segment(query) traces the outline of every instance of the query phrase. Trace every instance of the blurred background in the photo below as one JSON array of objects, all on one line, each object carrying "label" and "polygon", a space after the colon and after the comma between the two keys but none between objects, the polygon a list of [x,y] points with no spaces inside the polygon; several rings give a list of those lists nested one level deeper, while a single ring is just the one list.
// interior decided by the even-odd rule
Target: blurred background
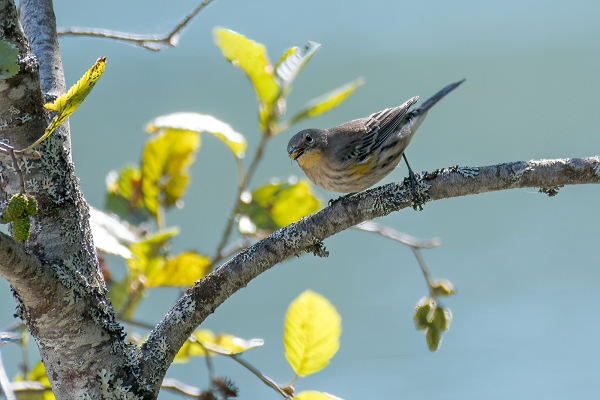
[{"label": "blurred background", "polygon": [[[456,165],[479,166],[529,159],[584,157],[600,154],[600,23],[600,2],[594,1],[369,1],[338,1],[215,0],[184,30],[178,47],[155,52],[107,39],[63,37],[60,42],[68,87],[100,56],[107,56],[107,71],[83,105],[70,119],[76,171],[89,204],[103,207],[106,173],[138,160],[148,135],[142,130],[146,122],[159,115],[182,110],[210,114],[226,122],[249,139],[249,156],[260,139],[254,90],[242,72],[229,64],[214,44],[211,31],[215,25],[230,28],[266,45],[273,63],[286,48],[313,40],[324,45],[297,78],[287,106],[291,116],[307,101],[360,76],[367,81],[341,107],[273,138],[250,186],[256,186],[274,177],[304,176],[286,154],[287,141],[298,130],[310,127],[327,128],[400,103],[417,94],[424,100],[447,84],[466,77],[467,81],[434,108],[406,151],[415,172]],[[243,356],[276,382],[288,382],[294,374],[285,359],[282,340],[284,314],[289,303],[307,288],[326,296],[342,315],[341,348],[325,370],[298,381],[296,390],[316,389],[347,399],[432,399],[532,399],[593,398],[600,390],[598,363],[600,343],[595,336],[600,328],[599,186],[565,187],[552,199],[532,188],[493,193],[428,203],[422,213],[407,209],[377,221],[420,238],[441,237],[442,246],[422,253],[435,278],[448,278],[458,291],[445,301],[455,317],[439,351],[430,353],[422,331],[415,330],[412,318],[415,304],[428,290],[411,249],[373,234],[349,229],[324,242],[331,255],[326,260],[307,255],[281,263],[240,290],[210,316],[201,327],[249,338],[264,338],[265,345]],[[237,173],[231,152],[212,135],[203,135],[202,147],[192,168],[192,184],[185,196],[185,208],[167,213],[167,224],[180,226],[182,233],[174,241],[173,252],[192,249],[212,255],[234,201]],[[89,2],[55,0],[55,10],[59,27],[95,27],[143,34],[168,32],[200,1],[105,0],[100,7]],[[215,358],[217,374],[230,376],[240,388],[241,399],[278,398],[277,394],[231,360]],[[159,321],[179,295],[178,290],[154,289],[136,313],[136,318],[153,324]],[[166,375],[203,388],[209,382],[203,358],[172,366]],[[12,323],[15,304],[6,280],[0,281],[0,327]],[[2,348],[10,377],[16,373],[21,351],[13,345]],[[382,183],[403,179],[407,174],[403,164]],[[117,274],[123,274],[124,266],[117,258],[109,259]],[[338,195],[316,188],[324,202]],[[163,390],[160,399],[180,398]],[[38,361],[34,351],[29,362]]]}]

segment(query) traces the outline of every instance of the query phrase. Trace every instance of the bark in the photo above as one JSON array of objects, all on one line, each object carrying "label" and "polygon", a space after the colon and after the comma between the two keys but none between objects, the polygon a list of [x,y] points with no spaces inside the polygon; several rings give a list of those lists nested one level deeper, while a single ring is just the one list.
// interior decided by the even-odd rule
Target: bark
[{"label": "bark", "polygon": [[[37,198],[41,210],[33,220],[32,236],[24,245],[17,244],[9,236],[0,234],[0,274],[11,283],[18,306],[18,315],[24,320],[37,343],[56,397],[62,399],[90,399],[113,398],[146,399],[156,398],[166,371],[180,347],[201,322],[230,296],[260,274],[289,257],[308,252],[321,256],[327,256],[322,240],[359,223],[411,206],[411,192],[401,183],[394,183],[372,189],[341,201],[280,230],[243,251],[197,283],[184,294],[152,332],[142,348],[126,343],[122,327],[115,320],[115,314],[106,297],[106,287],[99,270],[89,226],[88,208],[73,171],[68,124],[63,124],[60,129],[38,147],[43,157],[39,161],[23,160],[21,166],[25,175],[27,191]],[[9,0],[0,0],[0,39],[18,46],[20,71],[15,77],[0,81],[0,137],[21,149],[41,136],[50,119],[42,105],[65,90],[52,4],[50,0],[22,0],[20,4],[23,34],[20,30],[14,3]],[[485,167],[452,167],[420,175],[418,194],[427,201],[514,188],[539,187],[551,195],[563,185],[600,183],[600,156],[584,159],[548,160],[509,163]],[[4,202],[20,189],[10,157],[0,155],[0,196]]]},{"label": "bark", "polygon": [[[125,344],[123,329],[115,320],[113,310],[106,298],[106,288],[99,269],[90,229],[88,206],[80,190],[71,159],[68,124],[63,124],[58,131],[36,148],[43,156],[37,161],[23,159],[20,164],[25,176],[27,192],[37,197],[40,211],[32,220],[32,235],[23,246],[17,245],[6,235],[0,235],[0,273],[11,283],[18,306],[17,315],[25,321],[38,346],[56,397],[62,399],[114,397],[132,390],[142,397],[148,395],[135,378],[137,347]],[[20,71],[15,77],[0,81],[0,118],[6,122],[1,128],[0,137],[18,148],[24,148],[42,135],[50,119],[43,105],[65,89],[51,1],[20,1],[21,21],[25,34],[21,31],[14,3],[9,0],[0,0],[0,38],[18,46]],[[19,183],[9,157],[1,156],[0,194],[4,202],[19,190]]]}]

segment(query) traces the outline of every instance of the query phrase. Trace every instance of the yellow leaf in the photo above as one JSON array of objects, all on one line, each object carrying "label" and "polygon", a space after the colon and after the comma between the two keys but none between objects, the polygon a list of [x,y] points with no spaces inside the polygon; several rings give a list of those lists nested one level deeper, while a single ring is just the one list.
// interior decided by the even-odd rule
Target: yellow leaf
[{"label": "yellow leaf", "polygon": [[290,125],[307,118],[314,117],[330,110],[340,104],[360,86],[365,82],[360,78],[356,80],[340,87],[320,97],[313,100],[306,105],[305,108],[293,117],[291,119],[289,123]]},{"label": "yellow leaf", "polygon": [[215,43],[222,51],[225,58],[233,64],[239,67],[247,74],[253,85],[259,100],[268,106],[272,105],[279,92],[279,86],[274,77],[274,69],[269,60],[264,45],[251,40],[240,34],[231,30],[220,28],[215,28],[213,32]]},{"label": "yellow leaf", "polygon": [[307,215],[317,211],[322,207],[321,202],[312,191],[312,187],[308,180],[303,180],[297,181],[293,177],[284,182],[273,181],[256,189],[249,195],[249,199],[240,208],[239,212],[249,217],[252,222],[259,229],[266,231],[272,231],[296,221]]},{"label": "yellow leaf", "polygon": [[171,238],[180,232],[176,227],[171,229],[159,232],[147,238],[131,244],[130,249],[134,258],[127,260],[128,271],[128,275],[131,281],[135,279],[141,275],[148,276],[152,275],[154,269],[159,269],[163,267],[166,259],[166,246]]},{"label": "yellow leaf", "polygon": [[271,214],[274,222],[279,226],[285,226],[300,219],[305,216],[317,211],[321,208],[321,203],[312,190],[312,187],[307,180],[301,180],[296,183],[279,191],[277,201],[275,201],[271,209]]},{"label": "yellow leaf", "polygon": [[151,121],[146,126],[146,132],[153,133],[164,128],[174,129],[191,130],[199,133],[203,132],[207,132],[212,134],[221,140],[227,145],[237,158],[243,158],[247,146],[247,142],[244,136],[236,131],[228,124],[217,119],[212,116],[189,112],[178,112],[157,117]]},{"label": "yellow leaf", "polygon": [[335,354],[339,347],[339,338],[341,331],[341,318],[332,304],[324,297],[308,289],[291,303],[286,314],[284,332],[284,342],[286,358],[297,375],[305,376],[318,371],[327,365],[331,357]]},{"label": "yellow leaf", "polygon": [[201,255],[193,251],[188,251],[180,254],[175,257],[168,258],[165,263],[154,268],[151,273],[147,276],[146,283],[146,287],[167,286],[191,286],[196,281],[204,276],[207,272],[210,265],[210,257]]},{"label": "yellow leaf", "polygon": [[193,333],[192,337],[188,338],[175,357],[174,362],[177,363],[184,363],[188,361],[189,357],[198,356],[205,356],[206,352],[205,348],[197,342],[201,343],[214,341],[216,336],[212,331],[206,329],[202,329]]},{"label": "yellow leaf", "polygon": [[174,205],[184,193],[189,179],[187,170],[190,164],[194,161],[194,157],[200,145],[200,138],[197,132],[190,130],[170,129],[161,129],[160,133],[146,144],[142,156],[142,191],[145,204],[149,211],[156,217],[159,209],[159,205],[168,208]]},{"label": "yellow leaf", "polygon": [[101,57],[96,62],[83,76],[78,82],[71,87],[67,93],[56,98],[54,102],[43,105],[47,109],[58,112],[50,124],[46,129],[44,135],[34,143],[24,150],[28,151],[44,140],[55,131],[57,127],[72,114],[76,110],[91,91],[97,81],[104,71],[106,64],[106,57]]},{"label": "yellow leaf", "polygon": [[255,347],[262,346],[265,342],[261,339],[251,339],[247,340],[228,334],[221,333],[212,339],[206,338],[196,338],[207,350],[224,355],[238,354]]},{"label": "yellow leaf", "polygon": [[304,391],[293,397],[296,400],[342,400],[342,399],[333,395],[329,394],[325,392],[311,391]]},{"label": "yellow leaf", "polygon": [[41,360],[26,374],[25,379],[22,374],[18,374],[14,379],[15,382],[20,382],[26,380],[41,383],[49,389],[43,391],[23,392],[18,392],[17,396],[19,400],[54,400],[55,397],[51,389],[50,381],[46,374],[45,367]]}]

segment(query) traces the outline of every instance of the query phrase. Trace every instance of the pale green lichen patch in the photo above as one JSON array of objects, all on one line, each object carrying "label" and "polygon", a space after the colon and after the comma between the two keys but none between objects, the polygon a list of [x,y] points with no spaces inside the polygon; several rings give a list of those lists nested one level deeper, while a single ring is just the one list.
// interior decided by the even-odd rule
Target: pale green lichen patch
[{"label": "pale green lichen patch", "polygon": [[456,172],[460,174],[462,176],[466,178],[473,178],[478,175],[479,175],[479,167],[459,167]]},{"label": "pale green lichen patch", "polygon": [[533,168],[529,166],[524,166],[527,164],[523,164],[524,165],[519,168],[518,166],[516,170],[514,165],[511,172],[511,179],[514,183],[515,182],[519,181],[523,176],[525,174],[528,172],[533,171]]}]

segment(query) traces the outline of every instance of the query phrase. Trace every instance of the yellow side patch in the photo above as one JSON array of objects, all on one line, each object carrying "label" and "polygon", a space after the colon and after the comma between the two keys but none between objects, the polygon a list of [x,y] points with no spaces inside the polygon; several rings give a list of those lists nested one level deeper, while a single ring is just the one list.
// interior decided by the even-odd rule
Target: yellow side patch
[{"label": "yellow side patch", "polygon": [[349,171],[348,169],[349,174],[355,174],[362,175],[366,173],[366,172],[370,170],[372,161],[374,156],[370,155],[368,160],[362,163],[350,166]]}]

